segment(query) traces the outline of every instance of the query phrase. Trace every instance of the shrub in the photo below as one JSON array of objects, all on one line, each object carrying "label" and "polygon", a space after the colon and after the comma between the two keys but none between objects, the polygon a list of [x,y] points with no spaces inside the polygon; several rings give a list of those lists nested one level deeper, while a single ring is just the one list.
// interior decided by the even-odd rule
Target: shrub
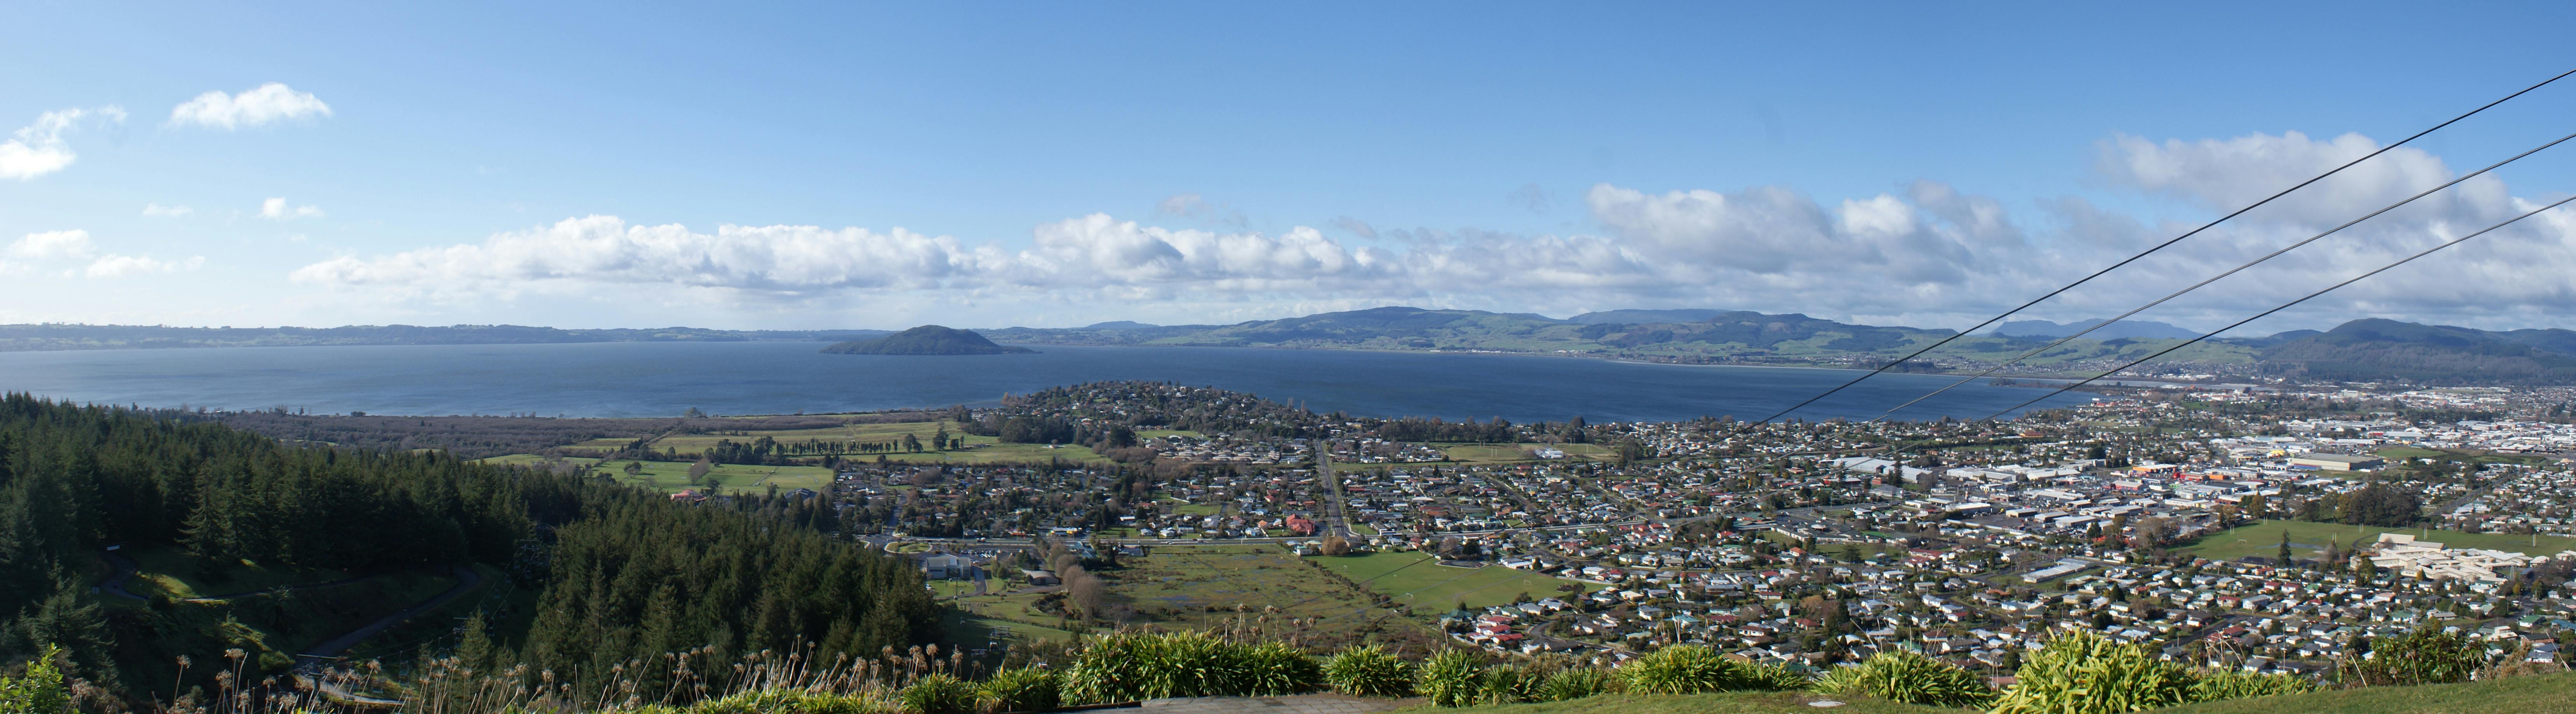
[{"label": "shrub", "polygon": [[982,683],[980,701],[989,712],[1041,712],[1057,708],[1061,703],[1058,680],[1051,671],[1022,668],[1000,670]]},{"label": "shrub", "polygon": [[[850,695],[806,692],[794,690],[769,689],[740,692],[720,699],[703,701],[684,710],[691,714],[902,714],[904,706],[900,703],[867,694]],[[658,711],[678,712],[683,710],[646,708],[634,710],[640,714]]]},{"label": "shrub", "polygon": [[2257,675],[2238,672],[2203,672],[2196,675],[2188,694],[2192,701],[2199,702],[2312,692],[2319,689],[2318,685],[2307,679],[2283,675]]},{"label": "shrub", "polygon": [[1244,656],[1248,689],[1239,694],[1264,696],[1300,693],[1317,688],[1324,680],[1320,664],[1312,657],[1299,650],[1284,643],[1268,642],[1251,648]]},{"label": "shrub", "polygon": [[1350,647],[1330,658],[1323,666],[1323,676],[1338,692],[1355,696],[1384,697],[1390,698],[1407,696],[1413,693],[1413,666],[1378,646]]},{"label": "shrub", "polygon": [[1485,664],[1481,656],[1473,651],[1453,649],[1441,652],[1426,660],[1420,667],[1416,690],[1438,707],[1461,707],[1475,705],[1481,694],[1482,674]]},{"label": "shrub", "polygon": [[2347,657],[2342,666],[2356,681],[2373,686],[2449,683],[2466,681],[2487,664],[2483,645],[2460,635],[2442,632],[2427,626],[2401,637],[2368,639],[2366,657]]},{"label": "shrub", "polygon": [[1544,676],[1525,667],[1509,664],[1505,664],[1486,669],[1482,677],[1479,699],[1485,704],[1491,705],[1520,703],[1538,700],[1541,686],[1546,682]]},{"label": "shrub", "polygon": [[2048,640],[2041,649],[2025,657],[2015,685],[1998,699],[1991,714],[2084,714],[2130,712],[2177,705],[2193,701],[2189,690],[2195,677],[2185,667],[2158,659],[2137,645],[2120,644],[2088,632],[2068,631]]},{"label": "shrub", "polygon": [[1565,701],[1593,696],[1611,691],[1618,681],[1610,672],[1592,667],[1574,667],[1560,670],[1549,676],[1540,691],[1540,699],[1547,701]]},{"label": "shrub", "polygon": [[1993,701],[1993,692],[1974,674],[1959,667],[1909,651],[1893,650],[1874,655],[1859,665],[1839,667],[1814,683],[1812,688],[1818,693],[1867,695],[1900,703],[1949,707],[1982,707]]},{"label": "shrub", "polygon": [[972,683],[944,673],[933,673],[916,679],[901,691],[899,698],[904,710],[913,714],[970,714],[976,709],[979,689]]},{"label": "shrub", "polygon": [[1766,663],[1741,664],[1745,680],[1736,688],[1769,691],[1805,690],[1813,681],[1809,676],[1793,670],[1782,664]]},{"label": "shrub", "polygon": [[1311,689],[1322,681],[1321,669],[1312,659],[1284,644],[1244,645],[1201,633],[1167,633],[1123,632],[1086,640],[1062,674],[1061,689],[1066,704],[1094,704],[1171,697],[1266,695],[1293,693]]},{"label": "shrub", "polygon": [[1617,671],[1628,692],[1644,694],[1685,694],[1752,689],[1761,690],[1804,687],[1805,681],[1803,677],[1779,667],[1759,667],[1730,660],[1721,653],[1707,646],[1686,644],[1667,647],[1639,657],[1623,665]]},{"label": "shrub", "polygon": [[48,645],[36,658],[27,664],[26,671],[18,678],[0,677],[0,712],[40,712],[47,713],[68,711],[69,702],[63,676],[57,663],[63,656],[59,647]]}]

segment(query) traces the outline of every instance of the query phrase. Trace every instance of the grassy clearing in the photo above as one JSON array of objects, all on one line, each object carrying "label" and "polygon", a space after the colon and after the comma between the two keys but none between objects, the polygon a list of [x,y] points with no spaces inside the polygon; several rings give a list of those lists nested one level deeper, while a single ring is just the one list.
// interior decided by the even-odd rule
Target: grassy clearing
[{"label": "grassy clearing", "polygon": [[993,619],[977,615],[969,611],[951,608],[942,612],[941,616],[944,639],[953,644],[970,648],[985,648],[989,651],[996,651],[1013,643],[1072,640],[1077,636],[1075,632],[1020,622]]},{"label": "grassy clearing", "polygon": [[218,563],[195,557],[174,547],[126,549],[123,554],[137,563],[137,574],[126,583],[129,590],[139,596],[150,597],[157,592],[179,599],[262,592],[273,588],[315,584],[351,578],[353,574],[342,570],[272,567],[249,561]]},{"label": "grassy clearing", "polygon": [[1202,439],[1206,437],[1199,432],[1192,430],[1137,430],[1136,435],[1140,438],[1160,438],[1170,436],[1179,436],[1196,439]]},{"label": "grassy clearing", "polygon": [[[1421,706],[1396,711],[1400,714],[1456,713],[1461,714],[1786,714],[1792,712],[1835,712],[1839,714],[1961,714],[1967,710],[1899,704],[1841,695],[1826,696],[1800,692],[1728,692],[1710,694],[1669,696],[1608,694],[1569,701],[1472,707],[1451,709]],[[1821,700],[1841,701],[1844,705],[1834,708],[1816,708],[1807,703]]]},{"label": "grassy clearing", "polygon": [[2468,683],[2401,687],[2372,687],[2276,697],[2230,700],[2157,710],[2177,714],[2244,714],[2289,712],[2304,714],[2488,714],[2500,712],[2564,712],[2576,707],[2576,674],[2561,673]]},{"label": "grassy clearing", "polygon": [[1194,545],[1153,547],[1147,556],[1121,559],[1121,568],[1099,572],[1107,581],[1113,598],[1130,608],[1142,619],[1171,624],[1192,625],[1217,616],[1210,608],[1229,614],[1238,603],[1256,609],[1266,606],[1288,607],[1291,616],[1308,617],[1347,615],[1370,604],[1368,595],[1315,573],[1295,555],[1276,545]]},{"label": "grassy clearing", "polygon": [[528,454],[513,454],[476,460],[475,463],[504,466],[543,466],[555,463],[570,464],[580,468],[588,468],[596,465],[601,459],[586,457],[551,457]]},{"label": "grassy clearing", "polygon": [[2203,537],[2182,549],[2197,556],[2214,560],[2232,560],[2251,555],[2276,558],[2283,530],[2289,531],[2294,558],[2310,559],[2320,557],[2324,547],[2332,542],[2349,553],[2355,544],[2374,541],[2380,533],[2400,533],[2442,543],[2449,547],[2482,548],[2529,554],[2545,555],[2576,548],[2576,538],[2542,535],[2535,540],[2530,536],[2495,534],[2474,534],[2452,531],[2366,527],[2296,521],[2267,520]]},{"label": "grassy clearing", "polygon": [[626,461],[612,461],[599,465],[593,472],[610,476],[620,483],[668,493],[689,489],[714,490],[727,494],[760,493],[774,485],[782,492],[802,488],[825,491],[833,480],[833,471],[821,467],[715,464],[697,485],[689,484],[688,472],[692,463],[640,461],[642,472],[636,475],[625,474]]},{"label": "grassy clearing", "polygon": [[1318,557],[1311,559],[1375,590],[1393,597],[1396,603],[1413,606],[1417,614],[1429,614],[1432,609],[1444,612],[1461,602],[1472,608],[1513,603],[1522,592],[1535,599],[1569,594],[1564,588],[1572,585],[1587,593],[1602,586],[1496,566],[1468,569],[1421,562],[1432,558],[1427,554],[1408,552],[1381,552],[1364,555],[1336,557]]}]

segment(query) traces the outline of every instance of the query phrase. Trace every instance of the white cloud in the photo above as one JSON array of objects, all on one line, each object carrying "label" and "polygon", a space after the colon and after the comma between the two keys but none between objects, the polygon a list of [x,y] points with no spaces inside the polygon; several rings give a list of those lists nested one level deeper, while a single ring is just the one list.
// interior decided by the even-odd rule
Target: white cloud
[{"label": "white cloud", "polygon": [[93,248],[90,236],[87,231],[75,229],[34,233],[27,234],[9,246],[9,254],[18,257],[31,259],[82,258],[92,254]]},{"label": "white cloud", "polygon": [[145,216],[172,217],[186,216],[193,213],[193,208],[183,205],[165,206],[155,203],[148,203],[141,213]]},{"label": "white cloud", "polygon": [[192,125],[230,130],[246,126],[256,127],[284,120],[332,116],[331,108],[310,93],[298,92],[281,83],[270,82],[234,95],[219,91],[208,91],[174,108],[169,121],[175,125]]},{"label": "white cloud", "polygon": [[286,199],[282,197],[273,197],[263,201],[260,212],[261,217],[276,220],[291,220],[299,218],[309,218],[322,217],[325,213],[314,205],[289,206]]},{"label": "white cloud", "polygon": [[[1602,183],[1575,197],[1598,231],[1563,235],[1377,226],[1350,218],[1274,232],[1167,227],[1095,214],[1041,223],[1017,246],[859,227],[638,225],[615,216],[588,216],[467,242],[374,256],[343,256],[294,270],[294,280],[409,306],[511,300],[531,292],[617,304],[730,305],[789,312],[898,306],[912,314],[970,309],[998,324],[1044,315],[1072,322],[1105,319],[1238,319],[1393,304],[1566,314],[1617,307],[1711,307],[1808,314],[1881,324],[1962,327],[2197,225],[2227,203],[2278,189],[2233,177],[2290,157],[2311,164],[2364,154],[2374,146],[2358,136],[2319,141],[2287,133],[2218,142],[2109,141],[2103,170],[2136,190],[2182,196],[2203,207],[2165,224],[2063,197],[2017,206],[1926,180],[1889,193],[1818,200],[1786,187],[1654,191]],[[2529,267],[2576,264],[2576,216],[2555,215],[2356,286],[2320,303],[2312,321],[2371,315],[2489,325],[2564,324],[2554,316],[2576,310],[2576,278]],[[2028,317],[2065,320],[2108,316],[2312,234],[2325,226],[2457,175],[2430,156],[2391,151],[2392,165],[2318,184],[2303,204],[2256,212],[2044,305]],[[2463,192],[2393,213],[2140,317],[2212,327],[2526,209],[2500,182],[2471,182]],[[1179,194],[1156,206],[1159,214],[1203,221],[1219,208],[1193,194]]]},{"label": "white cloud", "polygon": [[0,143],[0,178],[14,178],[22,181],[63,170],[76,161],[77,155],[64,138],[65,134],[76,129],[84,118],[95,116],[111,122],[122,122],[127,116],[122,109],[113,105],[93,110],[76,108],[42,113],[35,123],[16,130],[8,141]]},{"label": "white cloud", "polygon": [[204,256],[195,256],[179,261],[160,261],[147,256],[131,256],[116,254],[109,254],[100,257],[89,265],[82,273],[88,278],[112,278],[151,273],[170,273],[182,270],[195,270],[203,264]]}]

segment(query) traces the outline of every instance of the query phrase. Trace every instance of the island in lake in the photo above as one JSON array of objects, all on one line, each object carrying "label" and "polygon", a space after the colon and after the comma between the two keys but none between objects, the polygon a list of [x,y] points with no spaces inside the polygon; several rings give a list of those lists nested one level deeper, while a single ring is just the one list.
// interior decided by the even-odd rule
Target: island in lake
[{"label": "island in lake", "polygon": [[826,347],[823,352],[829,354],[897,355],[977,355],[1035,353],[1029,349],[996,344],[976,332],[935,325],[924,325],[883,337],[843,342]]}]

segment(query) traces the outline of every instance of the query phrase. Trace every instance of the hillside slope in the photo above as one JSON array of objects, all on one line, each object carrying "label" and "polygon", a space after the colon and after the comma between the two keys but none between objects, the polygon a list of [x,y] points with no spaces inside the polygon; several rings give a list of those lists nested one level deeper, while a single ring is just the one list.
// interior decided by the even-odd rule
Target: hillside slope
[{"label": "hillside slope", "polygon": [[996,344],[978,333],[935,325],[924,325],[891,335],[871,339],[842,342],[825,347],[822,352],[828,354],[881,355],[982,355],[1035,353],[1030,349]]},{"label": "hillside slope", "polygon": [[2449,326],[2427,325],[2382,319],[2364,319],[2347,322],[2327,332],[2282,342],[2262,349],[2261,358],[2267,371],[2313,379],[2344,381],[2404,381],[2432,384],[2576,384],[2576,357],[2553,349],[2576,349],[2576,335],[2563,330],[2526,330],[2504,333]]}]

